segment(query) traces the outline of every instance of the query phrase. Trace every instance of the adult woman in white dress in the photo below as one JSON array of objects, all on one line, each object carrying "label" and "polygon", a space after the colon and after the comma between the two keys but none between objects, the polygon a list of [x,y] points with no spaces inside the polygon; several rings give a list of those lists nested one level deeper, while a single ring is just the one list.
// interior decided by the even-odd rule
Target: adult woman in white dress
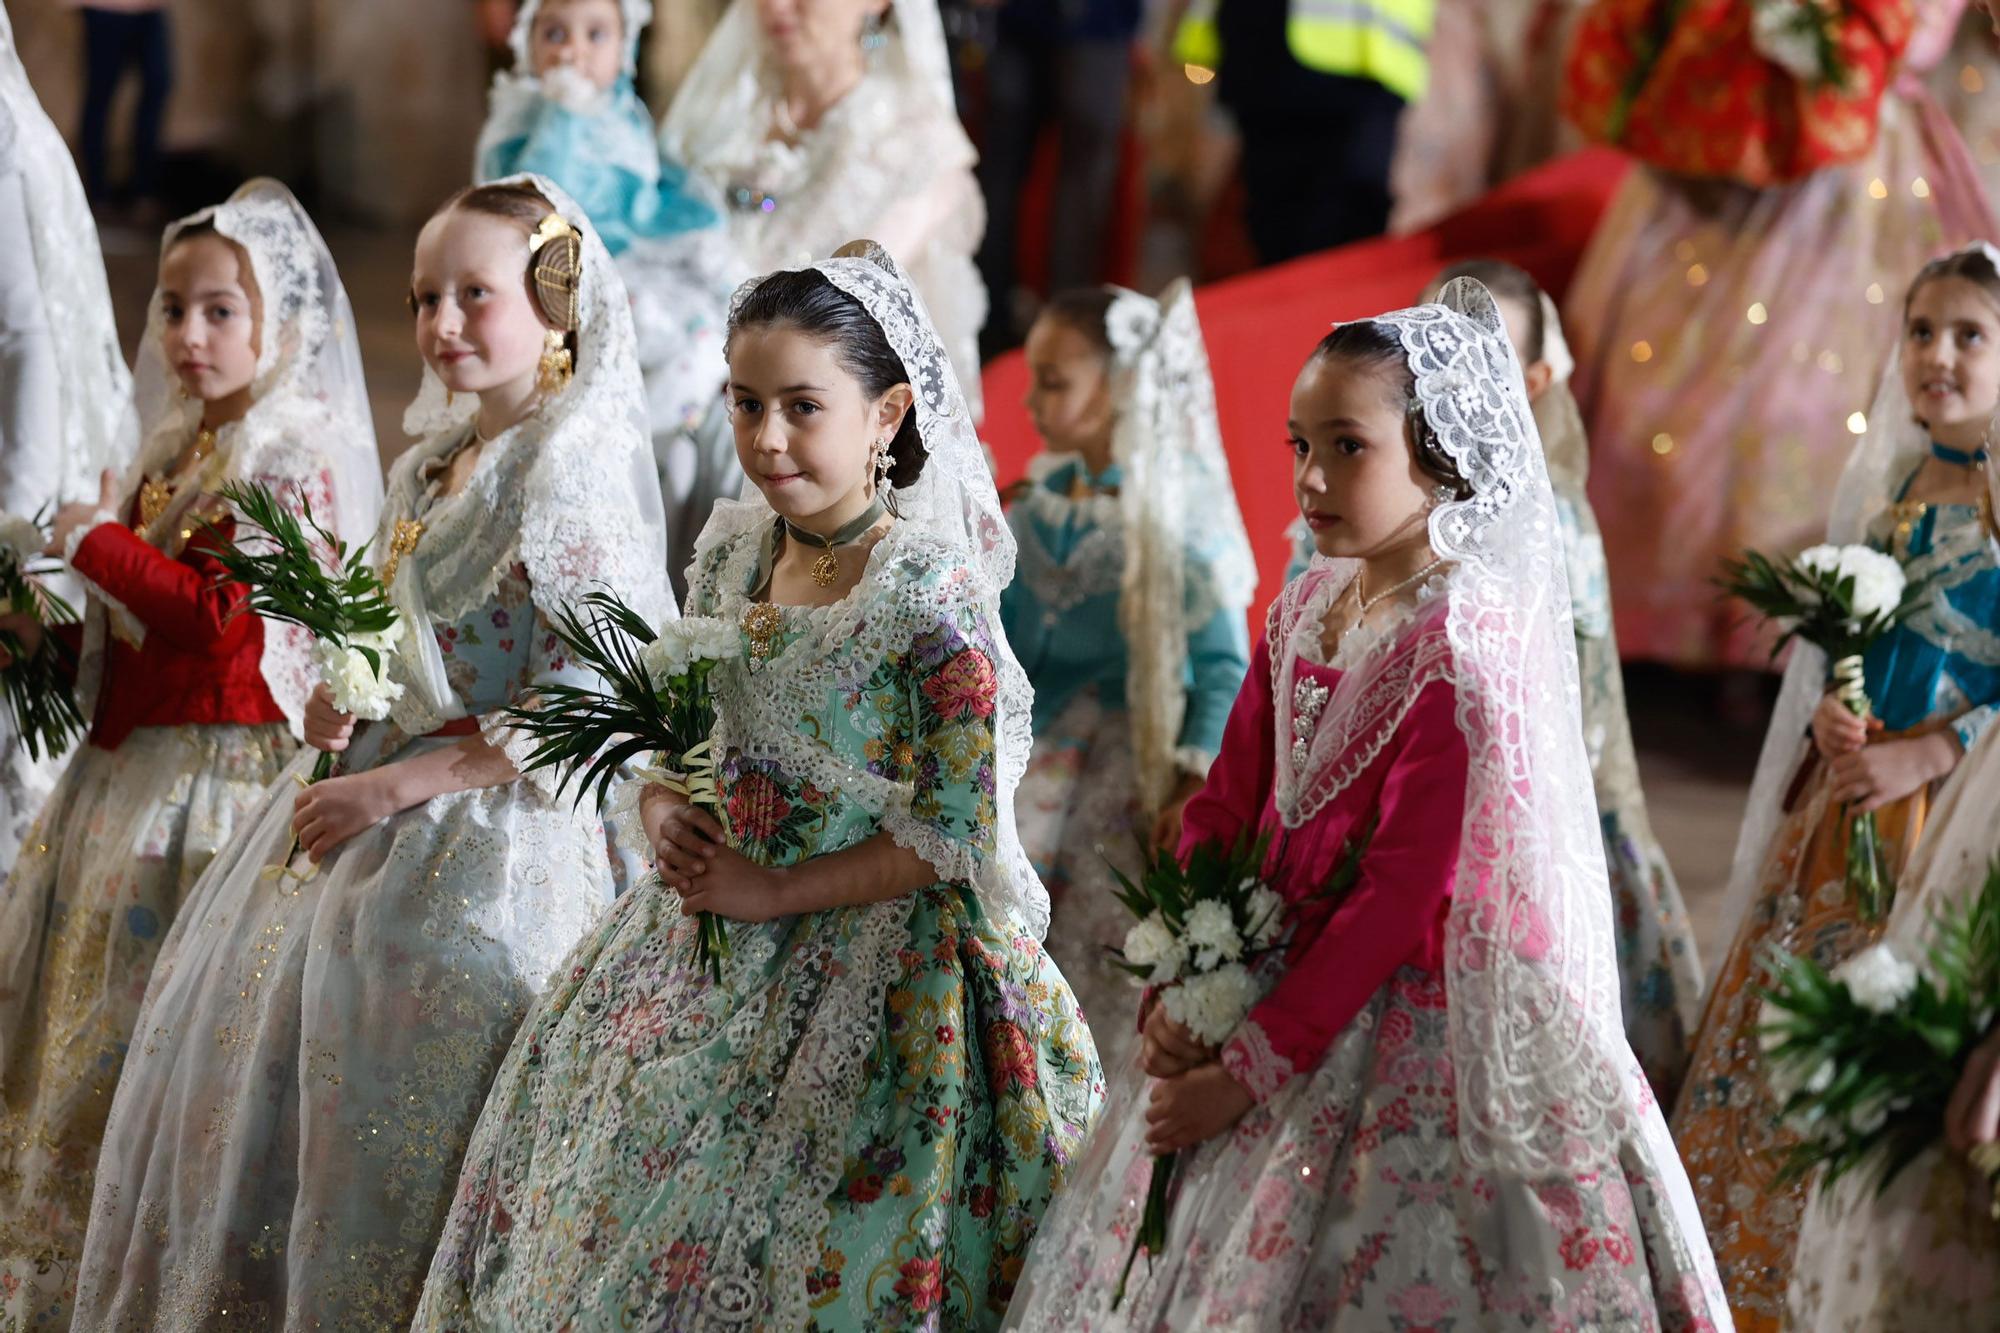
[{"label": "adult woman in white dress", "polygon": [[[100,471],[123,468],[135,445],[129,376],[120,350],[96,229],[72,156],[29,85],[5,10],[0,10],[0,232],[15,239],[0,255],[0,512],[29,518],[46,506],[96,496]],[[33,759],[0,712],[0,879],[5,879],[25,831],[53,787],[59,766],[51,759]]]},{"label": "adult woman in white dress", "polygon": [[680,88],[662,126],[662,145],[674,159],[707,176],[724,193],[732,235],[746,264],[760,272],[827,255],[856,235],[876,238],[925,300],[977,420],[980,415],[977,334],[985,319],[988,300],[973,260],[985,227],[984,205],[972,171],[977,156],[957,117],[937,0],[832,0],[783,8],[736,0]]},{"label": "adult woman in white dress", "polygon": [[[318,694],[308,740],[344,752],[346,772],[298,793],[304,755],[197,888],[161,955],[107,1130],[79,1281],[79,1327],[370,1329],[408,1325],[476,1115],[517,1025],[559,962],[612,896],[613,870],[600,821],[543,771],[521,775],[534,742],[508,722],[547,683],[596,680],[565,656],[548,620],[602,580],[653,621],[670,617],[660,505],[627,299],[610,257],[575,204],[542,177],[520,177],[465,192],[436,216],[420,238],[412,295],[428,373],[405,427],[421,440],[394,465],[381,533],[387,581],[407,627],[391,663],[402,692],[388,720],[351,733]],[[297,832],[318,873],[273,876]]]}]

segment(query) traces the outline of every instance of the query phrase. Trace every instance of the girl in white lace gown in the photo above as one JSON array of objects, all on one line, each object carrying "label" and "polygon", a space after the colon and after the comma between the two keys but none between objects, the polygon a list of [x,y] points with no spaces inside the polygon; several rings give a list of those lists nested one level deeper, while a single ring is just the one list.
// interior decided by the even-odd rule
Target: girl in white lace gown
[{"label": "girl in white lace gown", "polygon": [[[572,201],[531,176],[467,191],[434,216],[419,241],[412,295],[426,380],[405,424],[421,441],[395,463],[378,547],[405,630],[390,669],[403,690],[388,721],[359,728],[314,694],[308,739],[343,753],[345,772],[299,792],[303,754],[199,884],[163,953],[111,1111],[80,1279],[77,1318],[87,1328],[379,1329],[409,1322],[472,1122],[514,1029],[555,966],[611,897],[613,876],[600,821],[556,792],[550,774],[518,771],[533,744],[508,723],[507,707],[530,704],[541,684],[592,680],[565,657],[548,619],[602,579],[652,618],[673,615],[628,305],[611,260]],[[276,870],[296,834],[316,873]]]},{"label": "girl in white lace gown", "polygon": [[[11,19],[0,9],[0,233],[17,239],[0,254],[0,512],[28,518],[55,504],[95,497],[103,468],[123,469],[136,445],[129,374],[119,344],[95,225],[69,149],[34,95],[14,41]],[[0,711],[0,879],[8,873],[25,832],[53,787],[61,768],[55,758],[30,756],[5,713]]]},{"label": "girl in white lace gown", "polygon": [[[1321,553],[1276,605],[1204,790],[1186,809],[1183,849],[1256,831],[1274,836],[1269,880],[1291,903],[1283,960],[1262,970],[1270,988],[1218,1051],[1203,1048],[1153,1004],[1142,1058],[1154,1083],[1111,1102],[1069,1187],[1046,1218],[1008,1324],[1023,1330],[1378,1330],[1399,1328],[1713,1330],[1729,1321],[1687,1180],[1623,1034],[1603,856],[1582,733],[1564,561],[1547,475],[1515,354],[1487,289],[1460,278],[1434,304],[1336,328],[1302,370],[1290,404],[1296,493]],[[1181,1160],[1163,1252],[1138,1258],[1121,1303],[1116,1299],[1158,1151]],[[1359,877],[1336,899],[1323,888],[1335,866],[1358,851]]]},{"label": "girl in white lace gown", "polygon": [[91,593],[82,633],[79,696],[92,723],[0,893],[0,1327],[66,1327],[99,1141],[156,954],[197,879],[227,845],[296,746],[313,671],[309,636],[245,613],[246,587],[223,579],[214,551],[236,535],[234,512],[216,494],[228,482],[264,484],[296,513],[307,502],[323,524],[356,539],[372,528],[381,499],[379,467],[347,301],[325,246],[296,200],[276,181],[251,181],[224,204],[169,227],[139,365],[137,402],[148,440],[123,487],[106,482],[97,501],[66,506],[56,515],[56,546]]},{"label": "girl in white lace gown", "polygon": [[735,0],[680,88],[661,128],[665,150],[721,188],[737,248],[755,272],[827,255],[854,236],[873,236],[893,255],[928,306],[977,422],[980,415],[977,339],[988,301],[973,258],[985,230],[984,204],[972,171],[977,156],[957,117],[938,0],[832,0],[765,11],[755,0]]},{"label": "girl in white lace gown", "polygon": [[[739,452],[758,498],[721,505],[702,536],[689,612],[726,620],[744,652],[713,671],[724,826],[657,789],[649,813],[663,876],[623,896],[524,1026],[480,1119],[416,1328],[883,1331],[996,1327],[1040,1217],[1080,1145],[1101,1088],[1092,1046],[1061,976],[1040,948],[1048,903],[1013,834],[1012,798],[1026,759],[1028,687],[996,617],[1015,552],[952,371],[916,296],[879,249],[765,277],[731,317],[731,389]],[[713,979],[693,950],[696,909],[728,920],[732,951]]]}]

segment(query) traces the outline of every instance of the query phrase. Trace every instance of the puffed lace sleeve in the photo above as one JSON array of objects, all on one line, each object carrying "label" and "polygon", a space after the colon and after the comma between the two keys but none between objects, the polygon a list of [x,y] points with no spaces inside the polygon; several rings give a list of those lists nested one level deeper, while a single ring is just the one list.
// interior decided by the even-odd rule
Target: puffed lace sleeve
[{"label": "puffed lace sleeve", "polygon": [[996,653],[997,621],[992,611],[976,602],[955,603],[948,599],[913,638],[903,656],[910,728],[892,747],[891,756],[908,785],[907,802],[893,802],[881,821],[894,840],[925,858],[945,881],[973,882],[995,855],[997,815],[995,797],[1000,686]]}]

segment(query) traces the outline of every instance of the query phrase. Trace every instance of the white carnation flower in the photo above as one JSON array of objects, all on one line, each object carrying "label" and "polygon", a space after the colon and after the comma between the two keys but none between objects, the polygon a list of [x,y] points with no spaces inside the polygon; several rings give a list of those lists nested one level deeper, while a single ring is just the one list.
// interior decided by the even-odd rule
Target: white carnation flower
[{"label": "white carnation flower", "polygon": [[1183,932],[1197,969],[1204,972],[1213,969],[1222,961],[1235,962],[1242,957],[1244,945],[1228,906],[1221,901],[1206,899],[1196,903],[1188,915]]},{"label": "white carnation flower", "polygon": [[674,622],[684,627],[682,632],[688,639],[690,660],[706,660],[718,662],[734,659],[742,656],[742,641],[737,625],[730,621],[716,617],[690,617]]},{"label": "white carnation flower", "polygon": [[[315,646],[321,677],[331,693],[333,706],[340,711],[367,720],[380,720],[387,717],[391,706],[403,693],[403,686],[389,678],[389,659],[396,639],[393,635],[357,636],[354,646],[340,647],[326,641],[318,641]],[[360,649],[365,646],[380,653],[381,671],[379,676]]]},{"label": "white carnation flower", "polygon": [[1266,886],[1258,885],[1249,894],[1246,905],[1247,917],[1251,931],[1250,945],[1254,949],[1264,949],[1273,944],[1284,926],[1284,904],[1281,896]]},{"label": "white carnation flower", "polygon": [[0,514],[0,561],[20,568],[45,548],[46,540],[40,529],[32,520],[11,514]]},{"label": "white carnation flower", "polygon": [[1856,1003],[1871,1013],[1886,1014],[1898,1009],[1912,992],[1918,979],[1917,967],[1898,957],[1891,945],[1885,942],[1864,950],[1833,970],[1833,980],[1843,983]]},{"label": "white carnation flower", "polygon": [[1157,912],[1148,915],[1128,930],[1123,943],[1122,954],[1125,961],[1135,966],[1152,969],[1146,981],[1152,984],[1166,984],[1178,978],[1186,962],[1186,946],[1171,932]]},{"label": "white carnation flower", "polygon": [[1822,544],[1801,552],[1797,564],[1815,573],[1853,579],[1850,608],[1858,620],[1891,612],[1901,603],[1907,585],[1907,575],[1892,556],[1860,544],[1840,546]]},{"label": "white carnation flower", "polygon": [[656,686],[663,685],[667,680],[684,675],[696,660],[724,661],[741,655],[741,642],[734,624],[713,617],[694,617],[670,621],[662,627],[654,641],[643,649],[640,656],[641,663]]},{"label": "white carnation flower", "polygon": [[1169,1017],[1186,1027],[1197,1040],[1207,1045],[1216,1045],[1228,1038],[1248,1014],[1255,995],[1251,974],[1240,964],[1229,964],[1215,971],[1190,977],[1163,993],[1162,1002]]}]

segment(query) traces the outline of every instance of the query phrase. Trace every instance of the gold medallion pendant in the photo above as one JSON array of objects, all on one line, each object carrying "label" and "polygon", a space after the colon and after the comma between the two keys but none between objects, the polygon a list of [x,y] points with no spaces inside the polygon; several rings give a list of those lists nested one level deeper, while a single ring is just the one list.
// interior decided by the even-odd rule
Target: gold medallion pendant
[{"label": "gold medallion pendant", "polygon": [[823,536],[802,528],[788,520],[783,520],[783,530],[788,539],[821,552],[808,568],[808,572],[815,585],[821,588],[831,587],[838,579],[841,571],[836,548],[853,544],[874,528],[886,511],[884,501],[877,496],[865,512],[830,536]]}]

